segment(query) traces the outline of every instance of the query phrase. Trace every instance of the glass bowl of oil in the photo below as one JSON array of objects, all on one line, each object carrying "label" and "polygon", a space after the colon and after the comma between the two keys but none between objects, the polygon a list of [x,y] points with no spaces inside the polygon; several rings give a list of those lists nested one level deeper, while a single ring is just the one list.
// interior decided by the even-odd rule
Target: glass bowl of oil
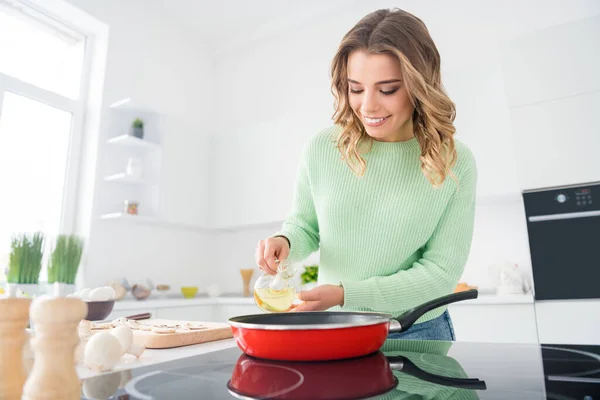
[{"label": "glass bowl of oil", "polygon": [[277,261],[278,266],[277,273],[272,275],[266,273],[257,279],[254,288],[254,298],[257,305],[260,309],[266,312],[284,312],[292,310],[297,302],[296,289],[293,279],[297,269],[286,260]]}]

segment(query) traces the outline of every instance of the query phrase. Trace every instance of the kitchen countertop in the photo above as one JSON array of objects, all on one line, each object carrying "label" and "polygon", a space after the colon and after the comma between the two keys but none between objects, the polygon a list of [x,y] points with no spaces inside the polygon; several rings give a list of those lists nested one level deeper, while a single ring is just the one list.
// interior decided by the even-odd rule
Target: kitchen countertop
[{"label": "kitchen countertop", "polygon": [[392,400],[415,398],[442,399],[540,399],[600,399],[600,346],[584,346],[547,344],[533,345],[450,342],[388,339],[377,354],[341,361],[300,363],[296,362],[276,362],[248,357],[230,340],[184,348],[144,353],[138,363],[120,365],[116,371],[98,376],[86,375],[79,369],[80,377],[91,376],[82,382],[82,399],[105,398],[128,398],[132,400],[179,400],[205,398],[216,400],[238,398],[337,399],[373,398]]},{"label": "kitchen countertop", "polygon": [[[132,310],[154,308],[160,308],[179,307],[208,305],[255,305],[253,297],[244,297],[237,295],[225,296],[216,297],[198,296],[192,299],[185,299],[180,296],[174,297],[157,297],[144,300],[136,300],[131,298],[127,298],[116,302],[113,310],[117,311],[124,310]],[[497,295],[491,294],[482,294],[476,299],[464,301],[450,305],[450,307],[457,307],[477,305],[497,305],[520,304],[533,304],[534,301],[533,294],[511,295]]]},{"label": "kitchen countertop", "polygon": [[187,346],[167,349],[146,349],[140,358],[138,359],[130,355],[124,355],[116,366],[110,371],[103,373],[94,371],[81,365],[77,365],[77,372],[80,379],[84,379],[95,376],[143,367],[175,360],[178,360],[230,348],[237,346],[233,338]]},{"label": "kitchen countertop", "polygon": [[216,297],[200,296],[190,299],[186,299],[181,296],[162,296],[161,295],[143,300],[137,300],[130,297],[116,302],[113,310],[129,310],[153,308],[183,307],[190,306],[227,304],[234,305],[255,305],[254,297],[244,297],[239,295],[223,296]]}]

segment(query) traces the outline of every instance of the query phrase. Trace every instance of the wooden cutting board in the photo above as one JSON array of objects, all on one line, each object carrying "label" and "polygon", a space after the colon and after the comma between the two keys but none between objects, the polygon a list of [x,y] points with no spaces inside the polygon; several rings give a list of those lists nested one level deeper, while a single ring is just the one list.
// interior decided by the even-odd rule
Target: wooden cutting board
[{"label": "wooden cutting board", "polygon": [[195,327],[200,325],[206,329],[197,329],[188,330],[184,328],[177,328],[174,333],[159,333],[151,331],[133,329],[134,343],[144,346],[149,349],[159,349],[185,346],[214,341],[225,339],[233,337],[230,325],[225,323],[190,321],[183,321],[159,319],[150,319],[148,320],[138,321],[142,324],[156,326],[165,325],[170,326],[190,324]]}]

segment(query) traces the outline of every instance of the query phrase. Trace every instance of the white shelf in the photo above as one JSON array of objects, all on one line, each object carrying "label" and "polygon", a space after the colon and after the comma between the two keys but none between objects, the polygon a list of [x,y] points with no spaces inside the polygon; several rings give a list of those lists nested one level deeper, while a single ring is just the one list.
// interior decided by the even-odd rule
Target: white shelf
[{"label": "white shelf", "polygon": [[160,146],[154,143],[129,135],[121,135],[109,139],[108,142],[109,144],[122,146],[132,148],[136,148],[144,150],[160,150]]},{"label": "white shelf", "polygon": [[122,183],[124,184],[147,185],[152,185],[152,183],[146,180],[132,177],[124,173],[120,173],[112,175],[104,177],[104,180],[108,182]]},{"label": "white shelf", "polygon": [[166,221],[155,217],[136,215],[132,215],[124,213],[108,213],[100,216],[100,219],[107,220],[129,222],[154,226],[168,229],[187,230],[201,232],[207,232],[211,230],[198,225],[196,225]]},{"label": "white shelf", "polygon": [[130,111],[144,113],[152,113],[156,114],[157,113],[154,109],[145,106],[132,100],[131,98],[125,98],[111,104],[109,107],[116,110]]}]

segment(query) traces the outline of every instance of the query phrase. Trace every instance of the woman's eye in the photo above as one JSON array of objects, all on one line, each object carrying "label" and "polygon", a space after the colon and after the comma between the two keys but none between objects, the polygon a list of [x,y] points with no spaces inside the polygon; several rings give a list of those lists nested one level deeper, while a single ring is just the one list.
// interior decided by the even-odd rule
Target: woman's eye
[{"label": "woman's eye", "polygon": [[350,87],[350,92],[354,94],[359,94],[363,92],[363,90],[361,89],[355,90],[351,88]]},{"label": "woman's eye", "polygon": [[383,91],[382,89],[381,93],[385,95],[391,95],[395,93],[398,89],[399,88],[394,88],[396,89],[393,89],[389,91]]}]

